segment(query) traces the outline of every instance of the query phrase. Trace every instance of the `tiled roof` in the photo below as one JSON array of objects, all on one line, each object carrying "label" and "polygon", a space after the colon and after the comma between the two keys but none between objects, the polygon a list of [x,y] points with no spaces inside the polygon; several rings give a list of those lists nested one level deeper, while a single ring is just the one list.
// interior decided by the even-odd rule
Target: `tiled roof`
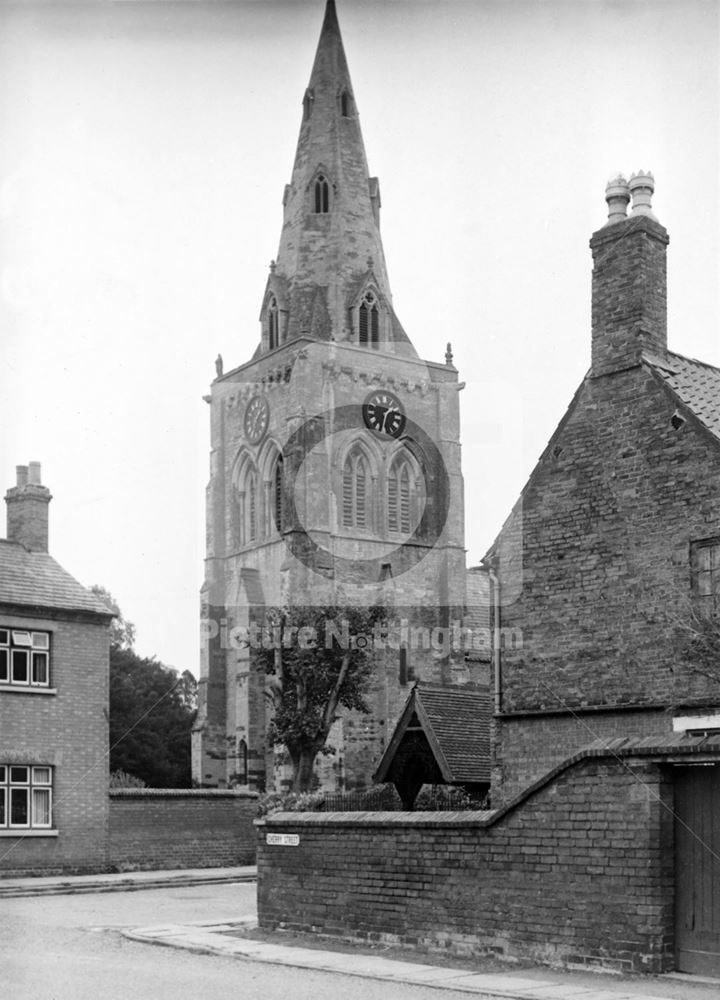
[{"label": "tiled roof", "polygon": [[111,613],[105,604],[73,578],[47,552],[30,552],[23,545],[5,540],[0,540],[0,603],[44,608],[92,612],[107,615]]},{"label": "tiled roof", "polygon": [[417,683],[411,692],[375,775],[375,781],[384,781],[410,721],[415,715],[421,725],[443,777],[447,783],[489,783],[491,759],[490,728],[492,712],[492,702],[490,693],[462,687],[444,687]]},{"label": "tiled roof", "polygon": [[478,782],[490,780],[490,740],[491,698],[488,693],[458,688],[427,686],[417,686],[416,691],[416,709],[421,708],[417,715],[423,723],[425,716],[451,773],[450,781]]},{"label": "tiled roof", "polygon": [[720,369],[668,351],[667,362],[653,355],[644,355],[644,359],[663,379],[682,403],[689,408],[714,436],[720,439]]}]

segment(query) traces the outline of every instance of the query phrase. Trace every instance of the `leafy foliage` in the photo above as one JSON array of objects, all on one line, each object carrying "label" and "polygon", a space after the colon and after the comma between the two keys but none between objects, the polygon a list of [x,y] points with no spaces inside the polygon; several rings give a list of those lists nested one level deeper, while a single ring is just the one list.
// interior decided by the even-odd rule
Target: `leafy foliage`
[{"label": "leafy foliage", "polygon": [[416,798],[414,806],[414,811],[447,811],[486,810],[490,808],[490,799],[488,794],[482,795],[471,794],[462,788],[449,785],[424,785]]},{"label": "leafy foliage", "polygon": [[196,680],[187,670],[181,675],[152,658],[142,658],[130,649],[110,647],[110,771],[122,770],[144,781],[148,787],[165,788],[190,788],[190,737],[195,714]]},{"label": "leafy foliage", "polygon": [[307,792],[312,785],[314,760],[319,752],[327,752],[326,741],[341,708],[365,713],[369,710],[365,700],[372,669],[372,643],[368,638],[378,617],[379,610],[346,606],[306,606],[268,609],[264,624],[263,641],[256,653],[258,666],[266,674],[266,690],[274,711],[268,734],[270,745],[284,745],[290,756],[294,770],[293,791]]},{"label": "leafy foliage", "polygon": [[112,789],[135,788],[141,788],[146,787],[144,781],[136,777],[121,770],[117,770],[110,773],[109,786]]},{"label": "leafy foliage", "polygon": [[124,649],[132,649],[135,641],[135,626],[124,619],[117,602],[111,593],[102,586],[96,584],[88,588],[117,616],[113,620],[110,627],[110,641],[112,646]]},{"label": "leafy foliage", "polygon": [[260,797],[258,804],[258,815],[263,816],[278,812],[291,811],[322,811],[325,800],[325,793],[318,791],[313,792],[302,792],[298,793],[290,792],[270,792]]}]

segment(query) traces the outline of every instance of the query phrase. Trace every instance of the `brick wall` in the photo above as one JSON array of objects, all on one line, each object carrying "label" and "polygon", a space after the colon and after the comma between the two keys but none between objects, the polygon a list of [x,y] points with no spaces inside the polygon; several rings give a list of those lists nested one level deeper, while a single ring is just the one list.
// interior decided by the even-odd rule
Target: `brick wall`
[{"label": "brick wall", "polygon": [[110,815],[108,861],[111,867],[124,870],[221,867],[253,864],[255,860],[255,835],[253,824],[257,811],[257,793],[245,791],[139,789],[118,789],[110,792]]},{"label": "brick wall", "polygon": [[620,370],[636,362],[642,349],[660,353],[667,348],[666,250],[669,240],[667,232],[657,221],[646,216],[633,215],[622,222],[604,227],[594,234],[590,242],[594,263],[592,289],[592,369],[594,375]]},{"label": "brick wall", "polygon": [[108,758],[108,628],[104,622],[54,616],[45,618],[0,613],[0,624],[51,632],[51,691],[39,693],[20,688],[0,691],[0,763],[50,765],[53,773],[53,832],[49,835],[34,831],[25,837],[4,830],[0,839],[0,875],[27,873],[45,874],[76,871],[90,872],[101,870],[106,866]]},{"label": "brick wall", "polygon": [[[660,764],[637,758],[620,761],[601,753],[580,755],[571,767],[557,772],[513,806],[494,814],[281,814],[259,822],[258,901],[260,924],[467,954],[486,954],[624,971],[662,972],[672,968],[673,878],[672,783]],[[268,845],[267,834],[297,834],[299,846]]]},{"label": "brick wall", "polygon": [[526,717],[495,719],[495,767],[493,773],[493,802],[495,806],[516,796],[525,787],[574,754],[578,749],[600,739],[604,742],[618,738],[655,736],[672,733],[672,714],[661,711],[629,711],[625,712],[589,712],[564,715],[530,716]]},{"label": "brick wall", "polygon": [[[521,640],[502,651],[502,710],[511,713],[545,710],[655,706],[660,708],[691,703],[717,704],[718,685],[689,671],[680,656],[676,635],[677,619],[687,615],[692,600],[690,542],[720,534],[720,467],[716,443],[691,419],[676,429],[671,420],[677,404],[648,368],[637,367],[585,382],[527,486],[521,503],[498,542],[503,599],[500,624],[508,631],[516,630]],[[542,756],[548,747],[548,733],[537,723],[534,752]],[[616,717],[614,735],[632,734],[634,727],[623,732],[624,717]],[[656,734],[668,726],[658,714]],[[580,742],[570,751],[589,742],[578,727]],[[530,771],[518,775],[521,782],[533,778]],[[557,761],[569,751],[563,746],[554,757]]]}]

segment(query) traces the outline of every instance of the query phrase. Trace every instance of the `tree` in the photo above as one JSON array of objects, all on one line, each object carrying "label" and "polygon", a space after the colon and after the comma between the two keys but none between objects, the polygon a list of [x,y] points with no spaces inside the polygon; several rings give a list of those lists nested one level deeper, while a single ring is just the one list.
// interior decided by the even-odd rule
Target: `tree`
[{"label": "tree", "polygon": [[121,770],[142,780],[150,787],[191,787],[190,740],[195,714],[193,694],[196,690],[195,678],[186,670],[182,675],[153,658],[142,658],[132,650],[115,647],[111,649],[110,666],[110,771]]},{"label": "tree", "polygon": [[271,608],[267,611],[255,660],[266,677],[266,692],[275,711],[267,733],[270,746],[285,746],[293,765],[293,791],[310,790],[315,759],[326,747],[329,732],[341,708],[367,713],[369,708],[365,700],[372,672],[372,631],[378,619],[379,610],[344,606]]},{"label": "tree", "polygon": [[135,627],[123,617],[116,601],[106,589],[96,585],[90,589],[118,615],[111,627],[110,648],[110,772],[123,772],[151,787],[191,787],[191,732],[196,713],[197,699],[197,681],[187,669],[182,674],[153,658],[141,658],[134,650]]},{"label": "tree", "polygon": [[707,679],[716,684],[720,682],[720,616],[704,614],[688,602],[681,615],[674,618],[678,645],[678,653],[689,669],[691,674]]},{"label": "tree", "polygon": [[113,620],[110,627],[110,645],[123,649],[132,649],[135,641],[135,625],[125,620],[117,602],[110,592],[102,586],[95,584],[89,588],[116,616]]}]

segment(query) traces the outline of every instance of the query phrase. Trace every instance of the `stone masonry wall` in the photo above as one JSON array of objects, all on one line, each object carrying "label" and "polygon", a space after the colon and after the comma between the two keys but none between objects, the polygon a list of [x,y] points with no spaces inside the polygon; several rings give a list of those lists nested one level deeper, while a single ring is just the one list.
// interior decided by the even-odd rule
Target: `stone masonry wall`
[{"label": "stone masonry wall", "polygon": [[110,866],[122,870],[143,870],[185,868],[205,868],[253,864],[255,860],[255,837],[253,822],[257,812],[257,794],[245,791],[124,789],[110,791],[110,827],[108,861]]},{"label": "stone masonry wall", "polygon": [[[273,783],[273,756],[265,738],[268,716],[264,677],[254,668],[252,651],[235,644],[233,631],[262,620],[267,606],[346,603],[358,606],[385,604],[427,631],[462,620],[465,603],[465,567],[457,373],[451,366],[389,356],[354,346],[301,341],[260,358],[213,382],[211,479],[208,491],[208,553],[202,615],[220,628],[203,646],[193,777],[205,786],[224,785],[236,769],[233,747],[243,741],[247,749],[247,785],[260,790]],[[398,444],[374,438],[365,428],[361,406],[370,391],[381,386],[401,397],[415,441],[413,455],[426,474],[430,493],[425,527],[412,544],[400,545],[406,536],[387,534],[386,479]],[[368,786],[408,691],[399,681],[399,651],[378,653],[370,700],[373,715],[361,724],[350,718],[330,776],[334,784],[350,788]],[[341,523],[342,469],[346,450],[361,440],[374,481],[374,502],[369,502],[367,530],[344,528]],[[274,525],[272,495],[275,461],[291,435],[304,425],[308,442],[315,432],[299,414],[320,415],[326,435],[306,454],[302,447],[285,456],[283,468],[285,513],[282,539]],[[458,670],[466,671],[464,655],[440,656],[436,650],[416,642],[406,656],[416,678],[450,681]],[[256,539],[243,542],[240,528],[245,462],[257,469],[258,495]],[[260,444],[251,445],[245,437],[244,416],[250,398],[261,391],[270,406],[267,434]],[[370,560],[387,560],[388,583],[379,583],[380,566],[373,568],[371,583],[366,577]],[[439,539],[431,528],[439,531],[446,502],[448,511]],[[443,462],[427,452],[429,442],[437,448]],[[303,549],[313,569],[296,557]],[[311,541],[327,551],[313,554]],[[296,505],[295,517],[290,516],[289,497]]]},{"label": "stone masonry wall", "polygon": [[[279,927],[468,954],[485,954],[623,971],[661,972],[672,968],[673,876],[672,784],[662,766],[643,760],[618,761],[601,753],[599,757],[584,756],[526,795],[517,805],[497,813],[278,814],[259,822],[258,909],[261,927]],[[297,847],[267,842],[276,835],[297,834]]]}]

